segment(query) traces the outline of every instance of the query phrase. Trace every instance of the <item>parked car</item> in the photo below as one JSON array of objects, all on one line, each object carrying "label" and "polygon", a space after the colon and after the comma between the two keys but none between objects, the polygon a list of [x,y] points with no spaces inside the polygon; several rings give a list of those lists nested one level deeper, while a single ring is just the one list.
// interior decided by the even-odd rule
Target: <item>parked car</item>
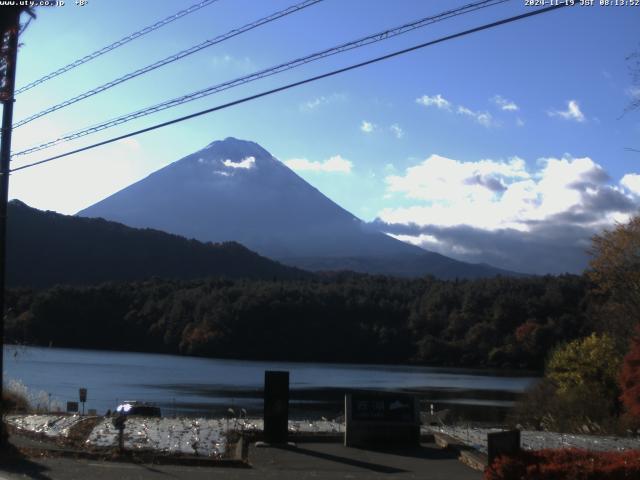
[{"label": "parked car", "polygon": [[133,415],[151,417],[161,417],[161,409],[158,407],[147,403],[136,401],[125,401],[117,407],[115,412],[116,414]]}]

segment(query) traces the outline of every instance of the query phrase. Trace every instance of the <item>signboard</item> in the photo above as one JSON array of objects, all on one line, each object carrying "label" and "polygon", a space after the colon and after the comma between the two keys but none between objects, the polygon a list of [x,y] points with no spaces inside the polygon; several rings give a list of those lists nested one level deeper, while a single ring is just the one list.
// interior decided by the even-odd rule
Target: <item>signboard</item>
[{"label": "signboard", "polygon": [[73,413],[77,413],[78,411],[78,402],[67,401],[67,412]]},{"label": "signboard", "polygon": [[264,398],[264,440],[268,443],[287,443],[288,434],[289,371],[265,371]]},{"label": "signboard", "polygon": [[371,394],[355,394],[351,396],[352,408],[352,420],[373,421],[379,420],[388,421],[412,422],[414,419],[414,402],[412,397],[398,396],[400,397],[388,396],[387,397],[373,396],[372,398]]},{"label": "signboard", "polygon": [[80,388],[79,391],[79,401],[83,403],[87,401],[87,389],[85,388]]},{"label": "signboard", "polygon": [[413,396],[401,393],[368,391],[349,394],[345,395],[345,411],[346,415],[345,446],[371,447],[414,446],[419,445],[420,432],[419,407],[417,399]]},{"label": "signboard", "polygon": [[520,430],[511,430],[507,431],[487,433],[488,457],[489,465],[491,465],[496,457],[503,455],[513,455],[519,453],[521,443]]}]

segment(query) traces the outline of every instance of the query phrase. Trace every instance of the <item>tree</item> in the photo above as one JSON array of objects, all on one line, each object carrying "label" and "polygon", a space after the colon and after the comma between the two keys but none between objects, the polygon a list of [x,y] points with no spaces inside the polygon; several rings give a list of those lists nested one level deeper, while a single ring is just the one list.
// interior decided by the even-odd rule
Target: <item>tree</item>
[{"label": "tree", "polygon": [[627,224],[618,224],[613,228],[593,237],[592,241],[590,269],[587,273],[588,277],[594,284],[596,293],[602,295],[605,300],[603,312],[607,321],[609,331],[626,342],[632,332],[633,325],[640,320],[640,215],[636,215]]},{"label": "tree", "polygon": [[627,413],[634,419],[640,420],[640,326],[636,330],[636,334],[633,338],[631,348],[624,358],[622,371],[620,376],[621,400]]},{"label": "tree", "polygon": [[600,335],[593,333],[588,337],[575,340],[555,350],[550,357],[546,370],[546,377],[556,384],[558,395],[570,395],[576,392],[588,393],[593,396],[611,400],[611,404],[614,409],[618,396],[618,378],[621,361],[621,356],[612,338],[606,334]]}]

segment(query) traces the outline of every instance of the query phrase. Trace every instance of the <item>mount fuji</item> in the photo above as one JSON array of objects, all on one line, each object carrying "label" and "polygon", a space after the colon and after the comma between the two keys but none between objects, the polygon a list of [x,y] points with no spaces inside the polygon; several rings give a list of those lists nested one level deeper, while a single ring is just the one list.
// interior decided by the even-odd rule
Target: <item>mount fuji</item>
[{"label": "mount fuji", "polygon": [[287,264],[313,270],[348,270],[409,276],[434,275],[441,278],[471,278],[513,274],[487,265],[460,262],[400,241],[376,230],[329,199],[256,143],[230,137],[212,144],[169,165],[78,213],[82,217],[100,217],[134,227],[156,229],[206,242],[236,241],[261,254]]}]

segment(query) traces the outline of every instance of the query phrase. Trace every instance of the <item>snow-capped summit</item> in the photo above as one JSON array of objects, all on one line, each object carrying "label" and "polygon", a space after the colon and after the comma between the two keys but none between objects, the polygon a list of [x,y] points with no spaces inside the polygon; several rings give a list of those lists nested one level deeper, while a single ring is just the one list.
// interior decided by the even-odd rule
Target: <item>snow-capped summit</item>
[{"label": "snow-capped summit", "polygon": [[321,256],[387,255],[405,252],[422,252],[418,248],[405,244],[378,232],[370,231],[363,222],[330,200],[302,179],[258,144],[230,137],[224,140],[213,142],[204,148],[163,168],[88,208],[78,213],[82,216],[101,217],[136,227],[149,227],[204,241],[237,241],[262,254],[275,258]]}]

